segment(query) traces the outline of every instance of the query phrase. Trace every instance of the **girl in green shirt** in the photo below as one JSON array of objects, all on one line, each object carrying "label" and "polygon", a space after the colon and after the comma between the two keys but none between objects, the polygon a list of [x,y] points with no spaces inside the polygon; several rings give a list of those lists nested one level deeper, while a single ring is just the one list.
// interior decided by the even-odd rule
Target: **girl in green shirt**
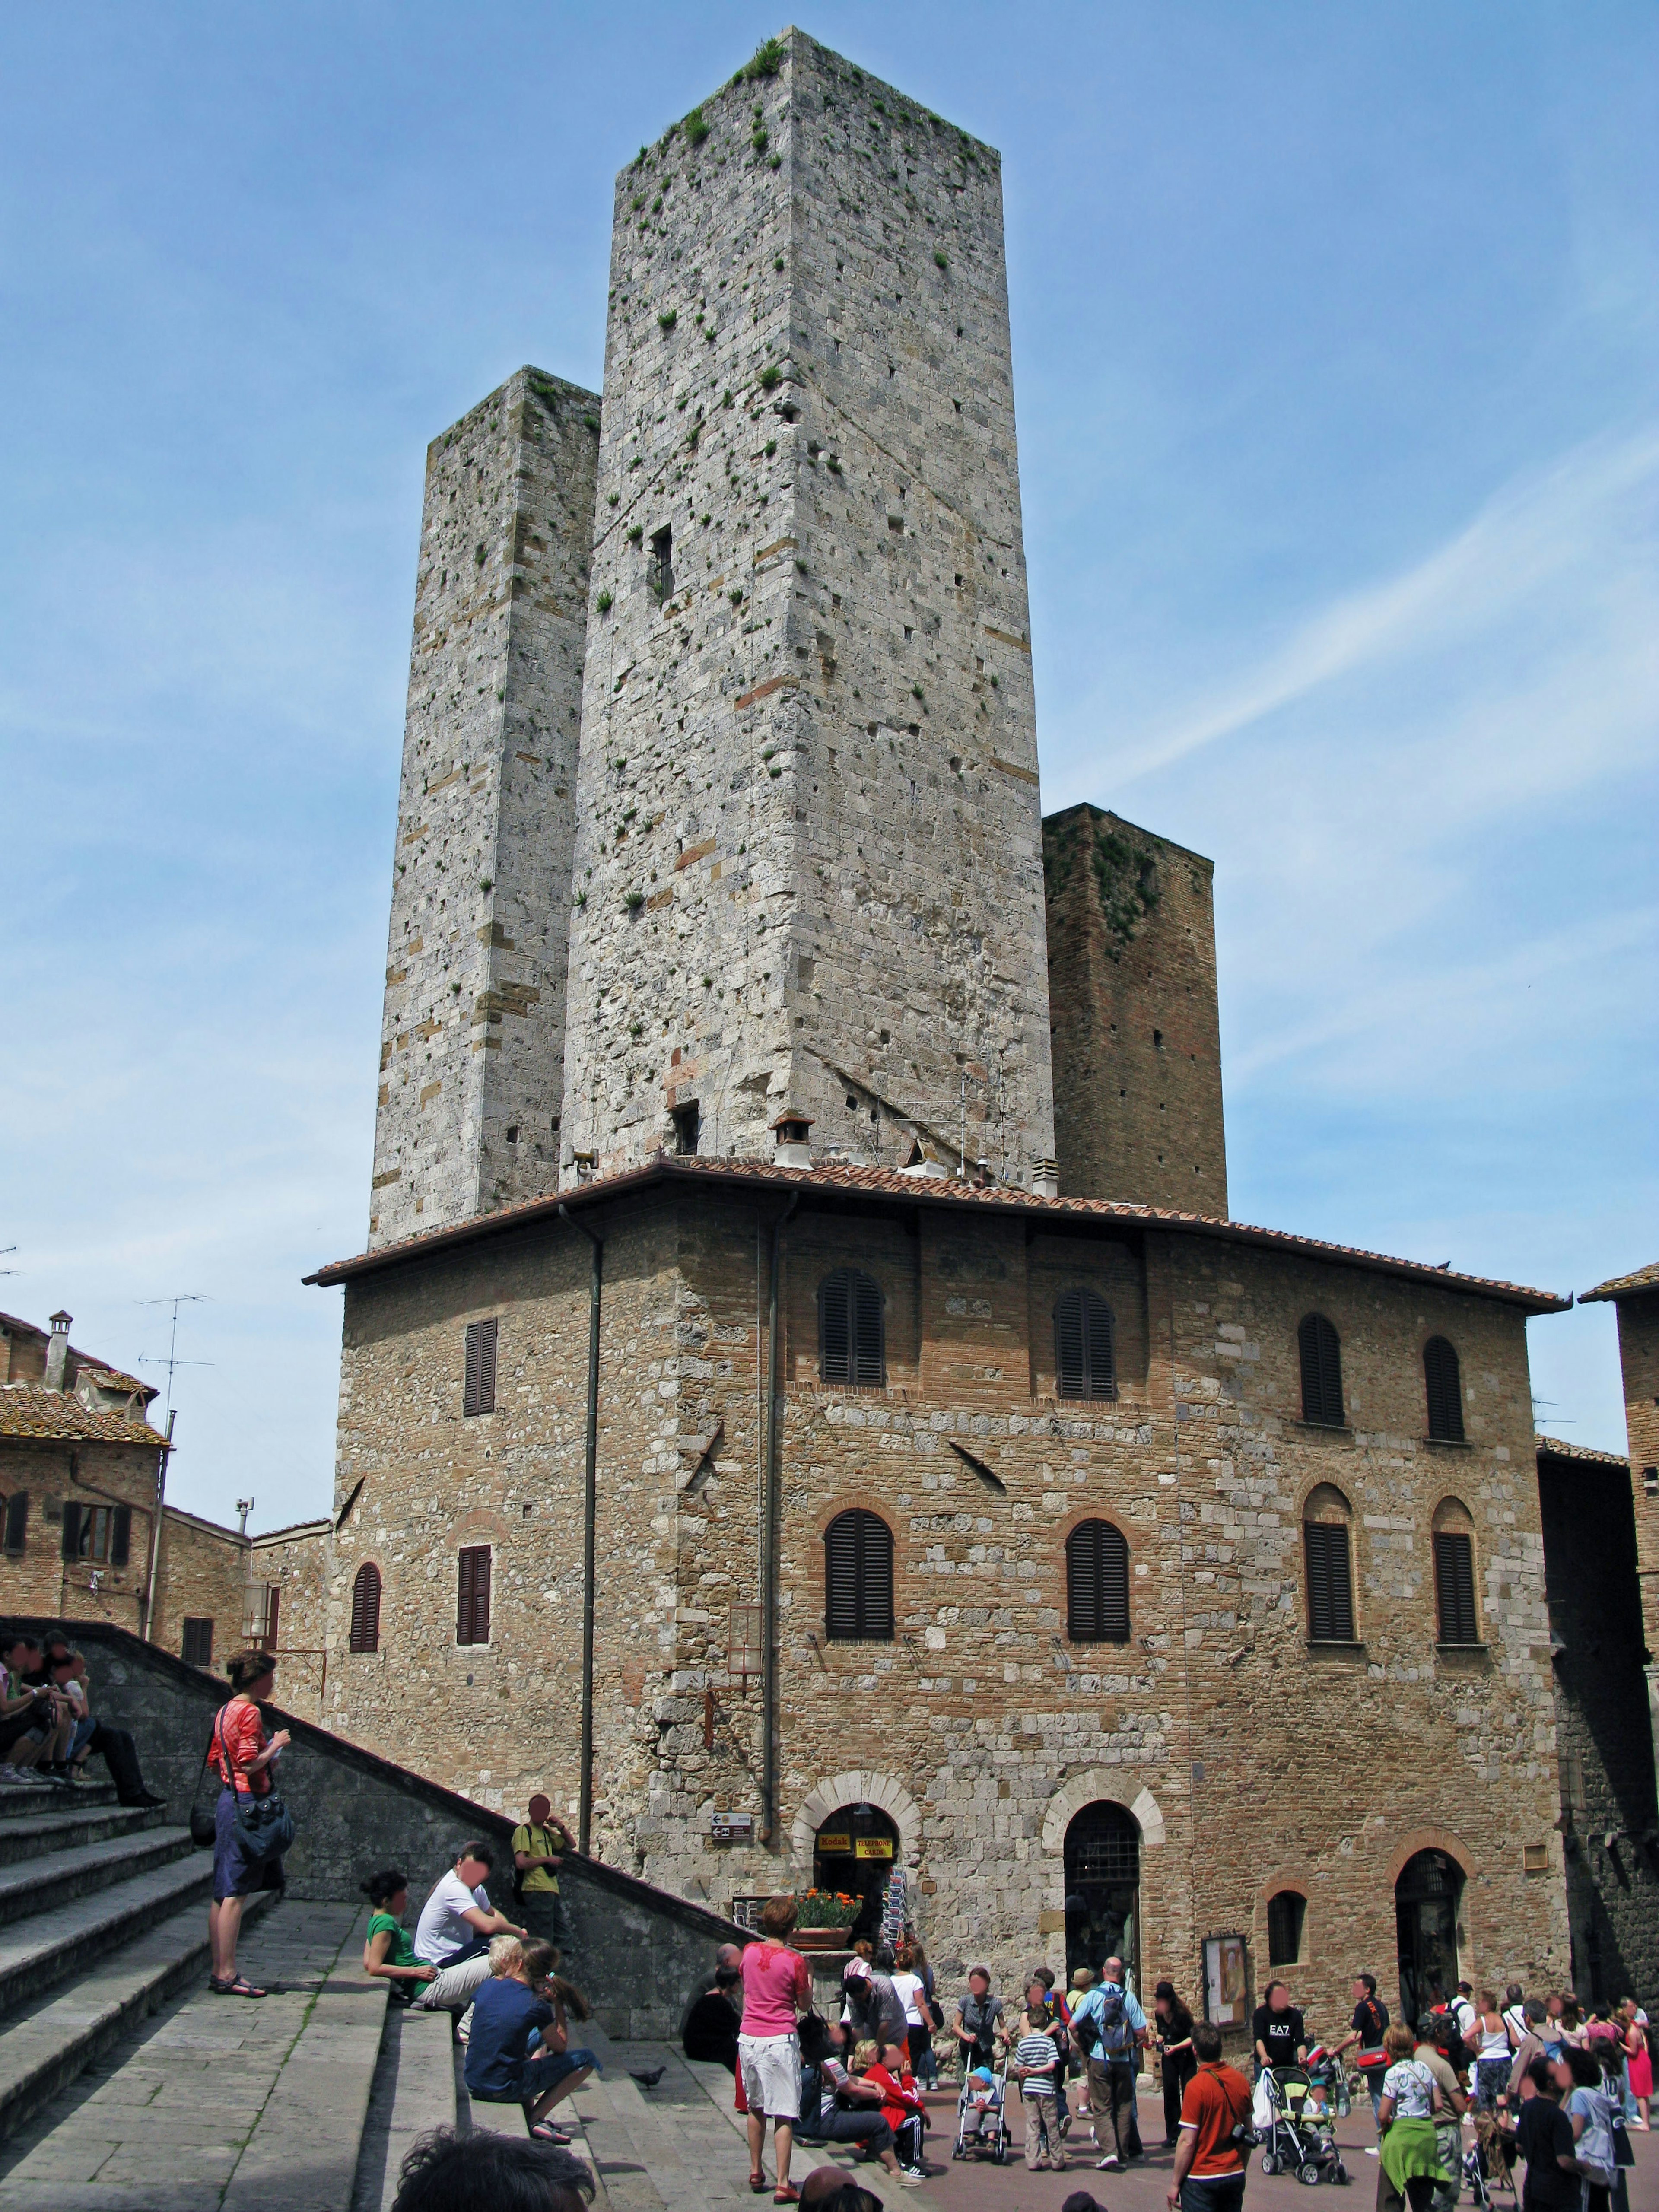
[{"label": "girl in green shirt", "polygon": [[373,1905],[363,1954],[364,1971],[372,1978],[386,1979],[396,1984],[396,1993],[406,2000],[414,1996],[414,1986],[434,1979],[438,1969],[416,1959],[410,1936],[401,1923],[408,1901],[408,1876],[394,1869],[374,1875],[360,1887]]}]

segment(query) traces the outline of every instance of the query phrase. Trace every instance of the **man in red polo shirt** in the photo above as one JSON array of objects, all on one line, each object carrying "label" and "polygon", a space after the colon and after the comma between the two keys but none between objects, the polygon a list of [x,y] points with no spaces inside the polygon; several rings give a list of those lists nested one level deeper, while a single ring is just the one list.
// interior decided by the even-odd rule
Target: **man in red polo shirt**
[{"label": "man in red polo shirt", "polygon": [[1251,2090],[1240,2071],[1221,2061],[1221,2036],[1214,2023],[1195,2023],[1192,2043],[1200,2064],[1182,2098],[1173,2184],[1167,2199],[1173,2212],[1242,2212],[1245,2178],[1244,2151],[1234,2131],[1250,2119]]}]

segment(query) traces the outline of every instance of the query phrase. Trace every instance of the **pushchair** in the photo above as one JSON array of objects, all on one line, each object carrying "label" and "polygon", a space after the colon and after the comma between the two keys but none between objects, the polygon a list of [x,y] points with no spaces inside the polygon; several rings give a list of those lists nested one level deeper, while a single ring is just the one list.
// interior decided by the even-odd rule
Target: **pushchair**
[{"label": "pushchair", "polygon": [[1515,2130],[1503,2127],[1492,2113],[1482,2111],[1474,2114],[1475,2144],[1462,2155],[1462,2174],[1481,2212],[1491,2212],[1492,2188],[1506,2188],[1512,2196],[1518,2196],[1515,2179],[1516,2138]]},{"label": "pushchair", "polygon": [[1310,2084],[1307,2072],[1300,2067],[1264,2070],[1259,2084],[1267,2125],[1258,2124],[1258,2138],[1261,2145],[1261,2170],[1269,2175],[1294,2171],[1299,2181],[1312,2186],[1324,2180],[1345,2185],[1350,2179],[1335,2142],[1333,2124],[1329,2114],[1316,2115],[1307,2102]]},{"label": "pushchair", "polygon": [[[965,2068],[958,2102],[952,2159],[988,2159],[999,2165],[1006,2163],[1010,2153],[1011,2136],[1006,2112],[1009,2052],[1004,2045],[1000,2079],[988,2068]],[[980,2129],[969,2134],[967,2124],[975,2097],[988,2092],[989,2098]]]}]

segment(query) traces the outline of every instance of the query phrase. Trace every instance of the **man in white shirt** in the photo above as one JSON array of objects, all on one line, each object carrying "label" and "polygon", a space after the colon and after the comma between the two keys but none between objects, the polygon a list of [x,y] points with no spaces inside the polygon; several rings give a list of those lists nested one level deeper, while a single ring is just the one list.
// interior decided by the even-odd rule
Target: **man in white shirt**
[{"label": "man in white shirt", "polygon": [[494,1866],[494,1853],[484,1841],[471,1841],[463,1846],[453,1869],[439,1878],[421,1911],[413,1945],[416,1958],[440,1969],[434,1978],[423,1988],[415,2002],[424,2008],[464,2011],[489,1972],[489,1948],[491,1938],[501,1933],[523,1937],[528,1933],[491,1906],[484,1884]]}]

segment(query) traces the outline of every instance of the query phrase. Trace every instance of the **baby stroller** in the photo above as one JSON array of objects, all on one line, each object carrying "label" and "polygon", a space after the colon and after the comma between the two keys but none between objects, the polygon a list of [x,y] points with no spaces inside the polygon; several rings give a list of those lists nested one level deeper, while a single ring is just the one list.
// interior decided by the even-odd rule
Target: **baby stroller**
[{"label": "baby stroller", "polygon": [[1331,2116],[1316,2113],[1307,2102],[1310,2086],[1308,2073],[1300,2067],[1264,2070],[1258,2086],[1267,2125],[1257,2125],[1262,2148],[1261,2169],[1269,2175],[1294,2171],[1300,2182],[1313,2186],[1324,2180],[1345,2185],[1350,2178],[1336,2146]]},{"label": "baby stroller", "polygon": [[[1005,2045],[1000,2080],[987,2068],[965,2069],[958,2102],[952,2159],[988,2159],[1000,2166],[1006,2162],[1012,2144],[1006,2113],[1009,2053]],[[969,2113],[978,2109],[982,2114],[981,2127],[970,2133],[968,2125]],[[988,2095],[988,2104],[976,2108],[973,2100],[980,2095]]]},{"label": "baby stroller", "polygon": [[1340,2058],[1335,2058],[1326,2046],[1319,2044],[1308,2053],[1307,2069],[1310,2083],[1314,2088],[1325,2090],[1332,2115],[1338,2118],[1346,2117],[1351,2109],[1351,2098],[1346,2072]]},{"label": "baby stroller", "polygon": [[1515,2168],[1517,2142],[1515,2131],[1502,2126],[1492,2112],[1477,2111],[1474,2120],[1475,2144],[1463,2154],[1462,2173],[1481,2212],[1491,2212],[1492,2188],[1502,2187],[1516,2196]]}]

